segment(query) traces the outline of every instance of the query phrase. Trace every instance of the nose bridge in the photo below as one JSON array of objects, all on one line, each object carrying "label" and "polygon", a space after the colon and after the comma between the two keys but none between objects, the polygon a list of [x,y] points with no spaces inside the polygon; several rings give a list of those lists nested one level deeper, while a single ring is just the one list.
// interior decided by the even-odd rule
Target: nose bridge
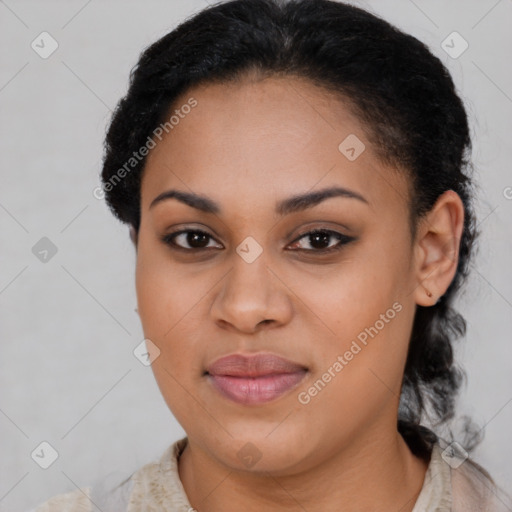
[{"label": "nose bridge", "polygon": [[262,321],[275,321],[279,323],[284,321],[288,310],[286,305],[287,301],[285,295],[276,282],[272,274],[266,267],[269,263],[266,252],[262,251],[254,258],[256,248],[251,240],[246,240],[239,245],[233,255],[233,260],[231,269],[226,276],[221,290],[216,296],[212,309],[212,313],[217,321],[227,322],[241,330],[251,331]]},{"label": "nose bridge", "polygon": [[[243,309],[249,307],[252,303],[252,307],[261,309],[269,298],[271,283],[269,282],[270,274],[267,269],[267,257],[261,253],[258,257],[253,260],[244,259],[244,255],[239,253],[246,249],[241,243],[235,256],[233,254],[233,264],[231,272],[227,275],[227,282],[225,283],[224,296],[224,300],[234,300],[238,308]],[[248,254],[253,250],[249,247]]]},{"label": "nose bridge", "polygon": [[[259,294],[261,296],[266,294],[265,288],[269,285],[268,280],[271,275],[267,269],[269,263],[269,250],[263,247],[264,243],[262,233],[257,240],[252,236],[246,236],[238,245],[233,248],[232,261],[232,269],[228,276],[228,281],[227,286],[230,288],[236,288],[236,293],[244,295],[247,291],[249,296]],[[246,233],[249,227],[244,218],[243,229]],[[240,285],[241,289],[237,289]]]}]

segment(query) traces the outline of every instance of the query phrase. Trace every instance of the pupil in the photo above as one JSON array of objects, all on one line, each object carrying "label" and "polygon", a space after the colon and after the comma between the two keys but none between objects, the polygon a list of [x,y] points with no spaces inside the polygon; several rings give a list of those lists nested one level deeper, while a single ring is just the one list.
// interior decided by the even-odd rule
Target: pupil
[{"label": "pupil", "polygon": [[310,235],[310,242],[312,246],[318,249],[327,248],[329,245],[330,234],[325,232],[320,232],[312,235]]},{"label": "pupil", "polygon": [[187,234],[187,243],[192,247],[203,247],[208,245],[208,235],[200,233],[194,232],[192,232]]}]

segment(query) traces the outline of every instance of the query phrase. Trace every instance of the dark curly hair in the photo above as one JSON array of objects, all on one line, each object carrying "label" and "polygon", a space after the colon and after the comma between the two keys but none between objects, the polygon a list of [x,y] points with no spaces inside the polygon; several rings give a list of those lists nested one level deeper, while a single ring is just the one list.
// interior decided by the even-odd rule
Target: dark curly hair
[{"label": "dark curly hair", "polygon": [[126,165],[137,148],[143,147],[155,128],[167,120],[176,100],[191,87],[205,83],[236,81],[251,73],[261,76],[286,76],[303,78],[342,97],[362,121],[368,137],[382,161],[407,174],[410,184],[410,229],[414,241],[417,223],[432,207],[441,194],[450,189],[459,195],[464,205],[465,219],[456,275],[445,293],[433,307],[417,306],[403,380],[398,428],[415,453],[424,456],[437,436],[420,424],[426,420],[433,426],[445,424],[454,414],[455,399],[465,374],[454,363],[453,341],[465,334],[466,321],[452,306],[456,294],[467,276],[471,252],[477,234],[472,204],[473,186],[469,175],[471,142],[466,112],[447,69],[420,41],[363,9],[329,0],[233,0],[211,6],[191,17],[145,50],[131,73],[128,92],[117,105],[106,136],[102,178],[106,200],[114,214],[138,232],[140,221],[140,187],[145,159],[137,160],[127,172]]}]

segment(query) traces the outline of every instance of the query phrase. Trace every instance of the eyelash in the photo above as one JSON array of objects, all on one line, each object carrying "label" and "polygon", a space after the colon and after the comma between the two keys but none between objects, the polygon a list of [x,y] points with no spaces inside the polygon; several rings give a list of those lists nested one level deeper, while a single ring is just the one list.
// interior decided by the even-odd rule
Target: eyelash
[{"label": "eyelash", "polygon": [[[343,246],[356,239],[355,238],[327,229],[318,229],[306,232],[298,236],[291,244],[294,244],[307,237],[317,234],[329,235],[331,237],[338,238],[338,243],[334,246],[323,249],[292,249],[295,251],[299,251],[308,253],[327,254],[333,253],[341,250]],[[211,250],[212,248],[205,247],[203,248],[185,248],[178,245],[174,242],[174,238],[182,234],[194,233],[206,236],[211,239],[215,238],[205,231],[196,229],[192,230],[180,230],[166,234],[161,237],[162,242],[169,246],[171,249],[190,253],[200,251]]]}]

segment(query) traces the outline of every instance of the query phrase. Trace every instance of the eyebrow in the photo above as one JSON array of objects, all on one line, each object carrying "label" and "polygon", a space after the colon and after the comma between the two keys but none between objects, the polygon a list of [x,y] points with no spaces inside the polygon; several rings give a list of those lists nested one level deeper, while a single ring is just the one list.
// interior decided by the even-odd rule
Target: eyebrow
[{"label": "eyebrow", "polygon": [[[369,205],[369,203],[363,196],[356,192],[346,188],[336,186],[313,192],[308,192],[290,197],[278,202],[275,209],[276,213],[282,216],[310,208],[330,198],[339,197],[355,199]],[[159,194],[151,203],[149,209],[153,208],[157,204],[166,200],[175,199],[191,207],[206,213],[217,214],[221,212],[220,206],[210,198],[190,192],[186,192],[172,189]]]}]

